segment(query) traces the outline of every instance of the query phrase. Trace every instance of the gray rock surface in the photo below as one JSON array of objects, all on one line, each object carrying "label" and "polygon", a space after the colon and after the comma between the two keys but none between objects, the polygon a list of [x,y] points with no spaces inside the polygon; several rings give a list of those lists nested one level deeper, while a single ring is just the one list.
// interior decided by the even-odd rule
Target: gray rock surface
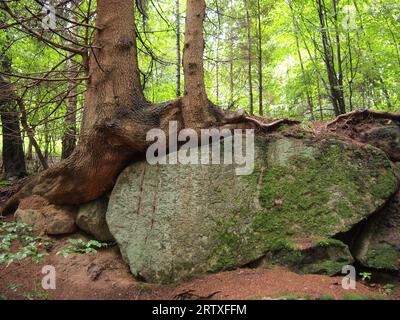
[{"label": "gray rock surface", "polygon": [[96,240],[103,241],[113,241],[114,239],[110,232],[106,222],[106,214],[108,202],[108,198],[105,196],[99,199],[83,205],[79,209],[78,214],[76,219],[76,223],[79,228],[93,236]]},{"label": "gray rock surface", "polygon": [[119,245],[122,254],[134,275],[151,282],[164,283],[180,281],[195,275],[238,267],[258,259],[281,243],[305,239],[316,243],[322,239],[328,239],[339,233],[347,231],[381,207],[398,188],[394,169],[384,153],[375,148],[356,146],[329,136],[316,138],[308,134],[298,138],[281,136],[271,137],[257,137],[255,144],[255,166],[253,174],[248,176],[235,176],[235,165],[150,165],[145,162],[138,162],[126,168],[119,177],[111,196],[106,217],[111,232]]}]

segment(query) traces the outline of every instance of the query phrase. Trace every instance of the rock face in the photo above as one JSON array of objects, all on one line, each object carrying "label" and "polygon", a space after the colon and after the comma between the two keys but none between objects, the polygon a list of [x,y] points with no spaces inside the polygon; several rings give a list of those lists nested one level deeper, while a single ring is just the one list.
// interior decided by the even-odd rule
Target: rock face
[{"label": "rock face", "polygon": [[378,148],[384,151],[387,155],[392,161],[396,162],[400,161],[400,127],[397,125],[392,125],[390,126],[386,126],[374,127],[367,131],[363,136],[363,141],[373,145]]},{"label": "rock face", "polygon": [[29,225],[32,226],[34,232],[41,234],[56,235],[60,235],[72,233],[76,230],[75,221],[76,211],[70,207],[58,206],[49,204],[47,200],[39,196],[31,196],[21,201],[15,215],[16,220]]},{"label": "rock face", "polygon": [[124,170],[117,181],[111,196],[106,217],[111,232],[118,243],[122,254],[134,275],[151,282],[175,282],[197,274],[218,271],[244,265],[260,258],[283,242],[311,241],[316,244],[348,230],[381,207],[397,189],[397,181],[393,167],[385,154],[376,148],[356,146],[329,136],[318,139],[307,135],[300,138],[280,136],[270,137],[256,137],[255,146],[254,173],[248,176],[235,176],[236,165],[176,165],[152,166],[144,162],[135,163]]},{"label": "rock face", "polygon": [[104,197],[86,204],[80,207],[79,210],[76,221],[77,226],[84,231],[92,235],[96,240],[103,241],[113,241],[114,239],[110,232],[106,222],[106,215],[108,200],[106,197]]},{"label": "rock face", "polygon": [[367,267],[392,271],[400,271],[400,191],[393,198],[380,212],[369,219],[361,228],[361,232],[358,232],[359,236],[354,240],[353,254],[357,260]]},{"label": "rock face", "polygon": [[343,266],[352,264],[354,260],[347,245],[340,241],[335,239],[327,239],[323,240],[308,242],[304,248],[301,242],[298,244],[290,242],[286,242],[276,243],[274,248],[270,249],[270,250],[262,261],[266,266],[276,265],[281,266],[285,266],[296,272],[301,273],[323,274],[333,276],[342,270]]}]

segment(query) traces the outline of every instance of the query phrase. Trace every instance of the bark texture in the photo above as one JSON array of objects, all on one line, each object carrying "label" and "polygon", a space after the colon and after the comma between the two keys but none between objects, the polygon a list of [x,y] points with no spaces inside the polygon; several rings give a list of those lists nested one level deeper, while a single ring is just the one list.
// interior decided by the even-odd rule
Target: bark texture
[{"label": "bark texture", "polygon": [[209,107],[204,80],[204,73],[203,58],[204,48],[203,23],[205,16],[205,11],[206,7],[205,0],[187,0],[186,25],[184,51],[183,57],[185,84],[185,95],[183,99],[183,115],[185,126],[195,129],[209,126],[216,119],[210,118]]},{"label": "bark texture", "polygon": [[0,77],[0,108],[2,128],[2,135],[3,139],[2,148],[2,155],[4,175],[3,175],[5,179],[18,178],[24,177],[27,173],[26,171],[25,158],[23,150],[19,121],[19,116],[17,108],[15,92],[11,84],[7,82],[4,78]]}]

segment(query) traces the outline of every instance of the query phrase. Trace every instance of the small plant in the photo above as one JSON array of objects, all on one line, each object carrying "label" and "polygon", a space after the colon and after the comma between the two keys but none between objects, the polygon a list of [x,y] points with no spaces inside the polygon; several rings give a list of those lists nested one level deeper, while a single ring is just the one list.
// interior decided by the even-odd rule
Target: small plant
[{"label": "small plant", "polygon": [[19,284],[13,283],[9,283],[7,286],[8,289],[14,292],[17,292],[19,290],[20,286]]},{"label": "small plant", "polygon": [[316,246],[319,247],[324,247],[339,246],[343,246],[343,242],[339,241],[341,240],[333,239],[325,239],[317,241]]},{"label": "small plant", "polygon": [[29,300],[39,299],[40,300],[47,300],[49,298],[49,294],[48,293],[34,292],[32,293],[24,293],[20,294],[20,296]]},{"label": "small plant", "polygon": [[270,251],[275,252],[282,251],[280,250],[294,251],[294,247],[292,242],[290,240],[284,239],[279,239],[272,244],[270,248]]},{"label": "small plant", "polygon": [[321,300],[328,301],[332,300],[336,300],[334,296],[330,294],[324,294],[318,299]]},{"label": "small plant", "polygon": [[391,295],[392,294],[395,287],[393,284],[386,284],[383,288],[385,292],[387,295]]},{"label": "small plant", "polygon": [[361,276],[363,282],[364,281],[371,281],[372,277],[372,273],[368,272],[363,272],[358,274]]},{"label": "small plant", "polygon": [[96,253],[98,249],[105,248],[109,246],[109,244],[108,243],[104,243],[94,240],[84,241],[86,240],[80,239],[69,239],[68,241],[69,245],[68,247],[58,252],[57,251],[57,255],[60,255],[64,257],[68,256],[70,254],[74,253],[83,254],[92,253]]},{"label": "small plant", "polygon": [[8,222],[0,221],[0,264],[6,264],[7,267],[17,260],[22,260],[26,258],[30,258],[32,262],[38,263],[44,261],[44,257],[48,255],[40,250],[44,248],[44,244],[40,237],[31,236],[32,228],[28,225],[16,222]]}]

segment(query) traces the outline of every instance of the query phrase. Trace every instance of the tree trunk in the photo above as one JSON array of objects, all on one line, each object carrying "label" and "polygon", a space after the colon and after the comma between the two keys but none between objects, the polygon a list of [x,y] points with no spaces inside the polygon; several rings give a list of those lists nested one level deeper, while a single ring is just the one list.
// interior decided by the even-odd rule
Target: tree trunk
[{"label": "tree trunk", "polygon": [[[76,144],[76,120],[77,98],[77,82],[70,80],[68,87],[67,110],[65,117],[65,128],[64,135],[62,141],[62,154],[61,158],[64,159],[68,158],[73,152],[75,148]],[[72,59],[68,61],[69,67],[72,77],[75,77],[77,73],[77,64]]]},{"label": "tree trunk", "polygon": [[318,11],[320,26],[320,31],[323,48],[324,61],[326,67],[330,90],[330,96],[331,100],[336,116],[337,116],[346,112],[343,111],[344,105],[343,91],[341,90],[344,88],[339,86],[338,77],[335,70],[333,52],[328,36],[328,30],[326,10],[325,3],[321,0],[317,0],[318,7]]},{"label": "tree trunk", "polygon": [[213,123],[215,119],[210,118],[209,105],[204,80],[204,71],[203,60],[204,48],[203,25],[206,7],[205,0],[187,0],[186,24],[185,31],[185,41],[183,58],[185,85],[185,95],[183,99],[183,117],[185,126],[189,128],[197,129],[206,127]]},{"label": "tree trunk", "polygon": [[253,90],[252,77],[252,54],[251,49],[252,51],[251,32],[251,24],[249,10],[249,5],[248,0],[243,0],[245,1],[246,19],[246,25],[247,43],[247,47],[248,79],[249,103],[250,115],[254,114]]},{"label": "tree trunk", "polygon": [[[68,87],[67,108],[65,118],[65,129],[64,134],[62,140],[62,153],[61,158],[64,159],[68,158],[72,153],[75,148],[76,144],[76,114],[78,94],[77,85],[80,83],[69,79]],[[78,75],[78,65],[76,61],[74,61],[72,54],[69,54],[69,59],[67,62],[68,71],[71,78],[76,78]],[[78,32],[78,28],[71,24],[68,26],[72,28],[70,38],[75,41],[77,40],[74,32]],[[76,16],[71,14],[70,18],[72,22],[76,22]],[[79,5],[79,2],[75,4],[74,3],[68,4],[73,8]]]},{"label": "tree trunk", "polygon": [[4,173],[4,179],[10,179],[25,177],[27,173],[26,171],[25,158],[23,150],[23,144],[21,136],[19,121],[19,116],[16,105],[15,93],[11,85],[4,79],[0,75],[0,108],[2,127],[2,135],[3,139],[2,146],[2,154]]},{"label": "tree trunk", "polygon": [[337,56],[337,79],[338,85],[337,89],[338,93],[338,103],[341,114],[342,114],[346,113],[346,109],[344,95],[344,78],[342,62],[341,44],[340,39],[339,20],[338,22],[337,0],[332,0],[333,13],[333,17],[335,26],[336,48]]},{"label": "tree trunk", "polygon": [[258,23],[258,80],[259,102],[259,115],[262,116],[264,112],[263,107],[263,79],[262,60],[263,56],[262,45],[262,28],[261,13],[261,9],[260,0],[257,0]]},{"label": "tree trunk", "polygon": [[176,96],[178,99],[181,95],[181,44],[180,46],[181,41],[180,20],[180,0],[176,0],[176,60]]},{"label": "tree trunk", "polygon": [[[24,151],[23,150],[23,140],[21,137],[19,118],[15,88],[4,78],[0,75],[0,111],[2,127],[2,136],[3,140],[2,145],[2,156],[4,173],[3,175],[5,179],[14,179],[23,177],[27,175]],[[3,57],[0,56],[1,67],[4,72],[11,73],[12,63],[11,59],[3,51]],[[9,40],[7,34],[5,39]]]},{"label": "tree trunk", "polygon": [[303,81],[306,87],[305,89],[306,93],[307,103],[310,114],[312,120],[315,120],[314,113],[314,106],[312,97],[309,88],[309,83],[308,78],[305,71],[303,59],[301,52],[300,45],[299,36],[298,34],[300,29],[297,21],[295,15],[291,0],[288,0],[288,3],[291,13],[292,22],[294,30],[297,51],[301,69]]},{"label": "tree trunk", "polygon": [[97,0],[96,30],[94,36],[93,50],[90,55],[88,89],[86,93],[83,127],[78,145],[70,157],[53,167],[32,178],[21,190],[6,203],[1,212],[7,214],[16,209],[20,200],[34,194],[42,196],[54,204],[63,205],[79,205],[96,199],[112,188],[119,173],[136,155],[145,153],[151,142],[146,140],[146,135],[149,130],[159,128],[168,133],[169,121],[178,121],[178,130],[188,127],[196,129],[212,125],[232,124],[233,129],[241,122],[250,127],[258,126],[267,131],[273,130],[282,124],[293,124],[298,122],[284,120],[276,121],[270,124],[262,124],[258,120],[244,117],[242,112],[230,113],[216,109],[207,99],[204,82],[203,59],[204,42],[202,30],[205,11],[205,4],[203,0],[188,0],[184,58],[185,92],[184,98],[157,104],[150,104],[144,97],[140,82],[137,56],[133,0]]}]

